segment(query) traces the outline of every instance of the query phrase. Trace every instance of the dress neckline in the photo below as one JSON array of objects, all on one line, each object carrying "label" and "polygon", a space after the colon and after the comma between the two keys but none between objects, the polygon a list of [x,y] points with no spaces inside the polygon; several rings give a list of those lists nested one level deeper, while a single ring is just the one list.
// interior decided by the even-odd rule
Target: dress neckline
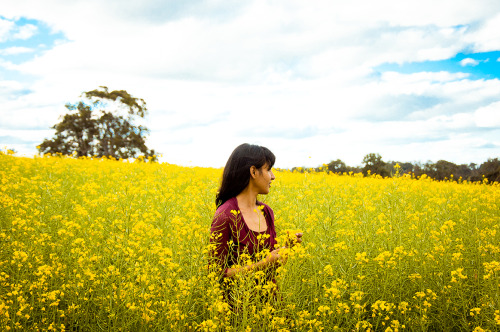
[{"label": "dress neckline", "polygon": [[[252,233],[261,235],[262,234],[266,234],[269,230],[269,224],[267,219],[267,215],[263,208],[263,210],[262,210],[266,224],[266,230],[261,232],[250,229],[243,216],[239,207],[238,202],[236,197],[233,197],[235,205],[236,206],[238,211],[240,211],[242,221],[247,230],[252,232]],[[258,201],[257,200],[257,205],[260,206],[264,205],[262,202]]]}]

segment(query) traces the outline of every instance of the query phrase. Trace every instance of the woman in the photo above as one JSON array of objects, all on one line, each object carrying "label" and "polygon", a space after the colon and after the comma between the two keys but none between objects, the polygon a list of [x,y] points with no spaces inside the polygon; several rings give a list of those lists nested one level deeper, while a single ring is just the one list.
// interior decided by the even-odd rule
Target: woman
[{"label": "woman", "polygon": [[[256,200],[259,194],[269,194],[271,184],[275,177],[272,170],[275,160],[274,154],[268,149],[261,146],[246,144],[242,144],[235,149],[229,158],[224,169],[220,188],[216,198],[217,209],[211,227],[211,243],[214,244],[213,257],[218,267],[222,277],[232,277],[237,274],[255,270],[263,270],[277,263],[281,258],[279,253],[280,249],[275,249],[276,239],[273,210],[267,205]],[[253,264],[241,264],[239,259],[243,252],[252,258]],[[266,257],[258,259],[259,253],[268,248],[269,252]],[[302,233],[296,233],[297,242],[301,242]],[[239,267],[231,267],[237,263]]]}]

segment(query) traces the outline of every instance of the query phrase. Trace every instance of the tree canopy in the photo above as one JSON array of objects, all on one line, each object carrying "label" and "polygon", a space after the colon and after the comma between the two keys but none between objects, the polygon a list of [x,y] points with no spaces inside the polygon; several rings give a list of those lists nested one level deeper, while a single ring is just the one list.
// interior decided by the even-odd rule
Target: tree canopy
[{"label": "tree canopy", "polygon": [[332,161],[331,162],[327,164],[328,170],[335,173],[341,173],[348,172],[349,170],[345,163],[341,160],[339,159]]},{"label": "tree canopy", "polygon": [[145,138],[149,131],[145,126],[135,124],[136,118],[144,118],[147,114],[147,108],[144,100],[131,96],[126,90],[117,90],[109,92],[107,87],[103,87],[81,94],[91,103],[80,101],[75,104],[66,104],[67,112],[58,123],[51,128],[56,130],[54,137],[50,139],[46,139],[37,147],[40,153],[59,153],[66,155],[108,157],[119,159],[136,158],[142,156],[151,160],[156,160],[155,151],[147,148]]},{"label": "tree canopy", "polygon": [[383,161],[381,156],[377,153],[369,153],[363,158],[363,162],[362,162],[364,165],[363,170],[363,174],[367,175],[368,173],[373,174],[378,174],[382,176],[387,176],[391,173],[387,171],[385,167],[386,163]]}]

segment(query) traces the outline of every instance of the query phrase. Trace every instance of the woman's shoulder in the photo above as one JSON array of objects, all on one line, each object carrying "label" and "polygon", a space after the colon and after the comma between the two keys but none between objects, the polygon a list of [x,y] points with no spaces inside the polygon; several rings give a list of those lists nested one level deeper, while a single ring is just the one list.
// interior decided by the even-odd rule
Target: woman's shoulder
[{"label": "woman's shoulder", "polygon": [[238,223],[239,220],[238,215],[238,208],[236,198],[231,198],[223,204],[217,208],[212,221],[211,228],[211,232],[225,230],[227,231],[231,225]]},{"label": "woman's shoulder", "polygon": [[265,203],[259,201],[258,204],[258,205],[263,206],[263,211],[265,211],[270,215],[273,220],[274,218],[274,213],[271,207]]},{"label": "woman's shoulder", "polygon": [[237,210],[238,208],[237,201],[235,197],[229,199],[221,205],[216,209],[216,214],[220,214],[224,213],[229,212],[232,210]]},{"label": "woman's shoulder", "polygon": [[234,197],[235,198],[231,198],[217,208],[214,217],[214,219],[226,218],[231,216],[235,214],[238,209],[236,198]]},{"label": "woman's shoulder", "polygon": [[258,200],[257,204],[263,206],[264,209],[267,209],[272,210],[270,206],[263,202],[259,201]]}]

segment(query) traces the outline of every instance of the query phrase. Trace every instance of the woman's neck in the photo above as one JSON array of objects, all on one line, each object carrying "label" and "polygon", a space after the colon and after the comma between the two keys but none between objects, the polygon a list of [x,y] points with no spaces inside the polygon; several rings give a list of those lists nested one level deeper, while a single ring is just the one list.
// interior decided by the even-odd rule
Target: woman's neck
[{"label": "woman's neck", "polygon": [[250,187],[246,187],[241,193],[236,196],[236,198],[238,202],[238,206],[242,209],[250,210],[254,209],[257,204],[257,193],[253,191],[252,191]]}]

